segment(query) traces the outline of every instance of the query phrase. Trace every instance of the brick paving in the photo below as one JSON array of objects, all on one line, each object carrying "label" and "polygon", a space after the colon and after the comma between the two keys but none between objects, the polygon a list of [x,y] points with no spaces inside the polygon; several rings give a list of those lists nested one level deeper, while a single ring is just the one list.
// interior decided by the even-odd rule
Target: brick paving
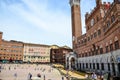
[{"label": "brick paving", "polygon": [[[0,64],[2,67],[0,74],[0,79],[3,80],[28,80],[28,74],[31,73],[33,78],[37,77],[37,74],[40,73],[41,75],[41,79],[38,80],[44,80],[43,78],[44,74],[46,79],[45,80],[62,80],[62,76],[57,69],[50,67],[52,66],[46,65],[42,65],[44,64],[39,65],[33,64]],[[14,76],[15,72],[17,75],[17,77]],[[64,80],[66,80],[65,78]]]}]

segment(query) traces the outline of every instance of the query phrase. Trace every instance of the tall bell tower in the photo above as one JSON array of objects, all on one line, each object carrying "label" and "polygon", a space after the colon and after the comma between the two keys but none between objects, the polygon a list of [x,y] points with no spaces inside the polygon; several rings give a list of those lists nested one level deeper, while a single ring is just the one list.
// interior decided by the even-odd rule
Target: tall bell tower
[{"label": "tall bell tower", "polygon": [[0,46],[2,42],[2,38],[3,32],[0,32]]},{"label": "tall bell tower", "polygon": [[80,5],[80,0],[69,0],[70,2],[69,1],[71,8],[71,17],[72,21],[71,19],[72,23],[72,38],[73,50],[75,48],[75,44],[77,44],[77,38],[82,35],[82,29],[81,18]]}]

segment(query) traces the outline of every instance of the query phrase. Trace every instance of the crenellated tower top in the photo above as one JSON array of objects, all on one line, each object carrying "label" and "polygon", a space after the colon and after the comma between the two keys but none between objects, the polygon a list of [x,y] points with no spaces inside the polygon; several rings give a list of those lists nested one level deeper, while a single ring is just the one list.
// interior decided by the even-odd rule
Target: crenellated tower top
[{"label": "crenellated tower top", "polygon": [[96,0],[96,4],[98,7],[101,3],[102,5],[102,0]]},{"label": "crenellated tower top", "polygon": [[69,2],[71,7],[74,5],[80,5],[80,1],[82,0],[70,0]]}]

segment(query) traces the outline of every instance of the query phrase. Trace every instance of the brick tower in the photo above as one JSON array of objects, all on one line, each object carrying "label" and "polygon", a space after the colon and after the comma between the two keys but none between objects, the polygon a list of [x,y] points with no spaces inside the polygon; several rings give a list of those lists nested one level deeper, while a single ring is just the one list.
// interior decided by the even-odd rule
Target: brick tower
[{"label": "brick tower", "polygon": [[2,38],[3,32],[0,32],[0,46],[2,42]]},{"label": "brick tower", "polygon": [[73,42],[72,40],[73,48],[74,49],[75,49],[75,45],[77,42],[77,38],[82,35],[82,25],[81,27],[82,23],[81,25],[81,19],[80,6],[80,0],[70,0],[71,11],[72,25],[72,38]]}]

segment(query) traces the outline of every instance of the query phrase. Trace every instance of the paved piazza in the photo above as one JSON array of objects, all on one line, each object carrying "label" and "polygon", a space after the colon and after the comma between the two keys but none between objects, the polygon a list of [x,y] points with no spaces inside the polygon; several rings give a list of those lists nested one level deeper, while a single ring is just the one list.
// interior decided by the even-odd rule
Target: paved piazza
[{"label": "paved piazza", "polygon": [[[45,80],[62,80],[62,76],[57,69],[50,67],[52,66],[41,64],[38,65],[34,64],[0,64],[1,67],[2,65],[2,68],[0,74],[0,80],[28,80],[28,74],[31,73],[33,77],[37,77],[37,74],[40,73],[41,75],[41,79],[38,80],[44,80],[43,78],[44,74],[46,79]],[[15,72],[17,75],[17,77],[15,77]]]}]

